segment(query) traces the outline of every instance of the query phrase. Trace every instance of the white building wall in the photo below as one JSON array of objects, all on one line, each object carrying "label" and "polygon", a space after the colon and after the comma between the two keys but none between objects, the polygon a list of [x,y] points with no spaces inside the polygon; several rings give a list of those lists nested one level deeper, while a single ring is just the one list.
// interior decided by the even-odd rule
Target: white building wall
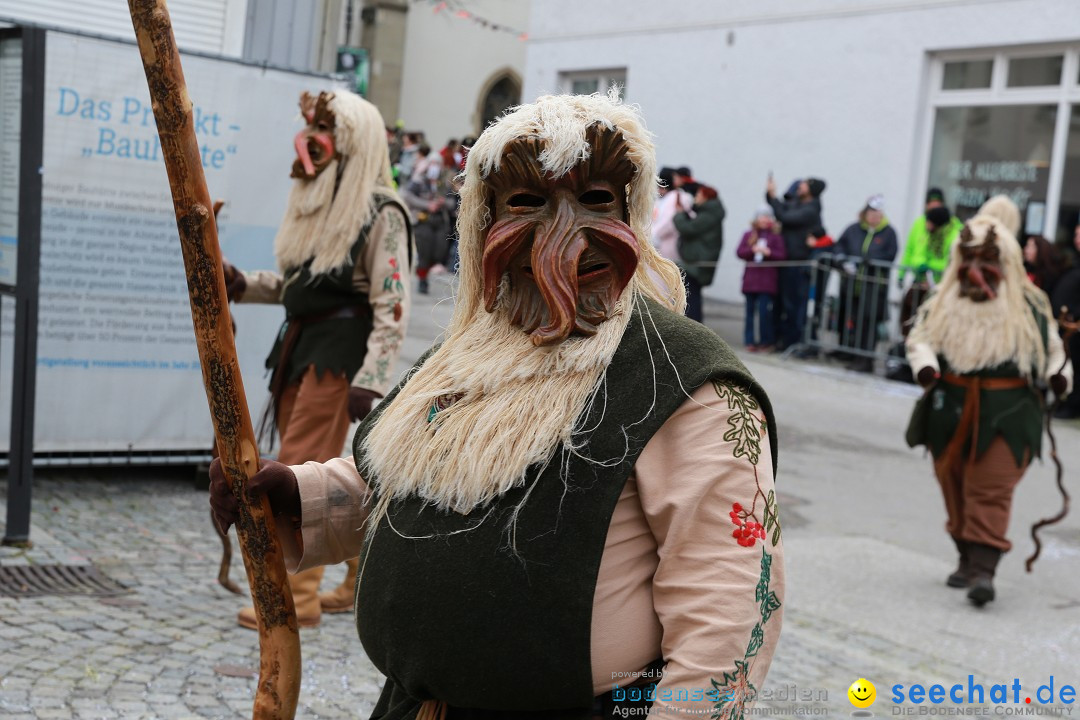
[{"label": "white building wall", "polygon": [[[169,0],[168,7],[178,45],[181,49],[238,57],[243,53],[244,19],[248,0]],[[134,34],[127,3],[122,0],[0,0],[0,18],[21,22],[54,26],[70,30],[134,40]]]},{"label": "white building wall", "polygon": [[[526,43],[513,34],[485,28],[470,20],[457,17],[451,8],[435,13],[427,3],[412,3],[408,11],[407,30],[400,116],[408,130],[423,130],[431,146],[437,150],[450,138],[458,139],[478,133],[481,96],[490,81],[508,69],[520,79],[524,74]],[[472,0],[465,6],[475,15],[500,25],[525,31],[529,23],[529,8],[533,3],[527,0]]]},{"label": "white building wall", "polygon": [[766,175],[772,170],[781,193],[793,178],[815,175],[829,182],[823,197],[826,227],[835,237],[851,222],[869,195],[880,192],[887,198],[887,211],[902,240],[921,209],[926,183],[921,173],[931,127],[924,127],[930,51],[1075,40],[1080,36],[1080,0],[724,0],[684,0],[679,3],[657,3],[646,0],[542,0],[534,4],[527,54],[523,100],[559,89],[559,73],[595,69],[626,68],[626,99],[641,106],[649,128],[655,133],[660,165],[690,165],[698,178],[717,187],[728,211],[721,264],[709,295],[738,300],[743,264],[735,258],[736,243],[762,200]]}]

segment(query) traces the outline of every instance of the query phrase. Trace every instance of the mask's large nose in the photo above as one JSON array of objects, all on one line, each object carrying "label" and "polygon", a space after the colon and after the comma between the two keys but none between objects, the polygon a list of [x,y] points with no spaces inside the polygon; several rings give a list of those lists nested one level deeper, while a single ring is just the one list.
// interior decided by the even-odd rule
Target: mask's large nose
[{"label": "mask's large nose", "polygon": [[987,275],[1000,281],[1000,274],[995,267],[989,265],[985,266],[978,262],[973,262],[963,267],[963,271],[968,282],[980,289],[985,295],[986,299],[991,300],[995,299],[997,295],[995,288],[987,281]]},{"label": "mask's large nose", "polygon": [[315,168],[310,156],[307,143],[308,137],[308,133],[306,129],[301,131],[294,137],[294,145],[297,156],[301,163],[306,176],[311,177],[315,176]]},{"label": "mask's large nose", "polygon": [[587,241],[583,229],[575,220],[574,209],[568,196],[561,192],[553,200],[556,204],[553,220],[537,228],[531,254],[533,276],[537,287],[549,311],[549,322],[533,331],[530,338],[535,346],[557,344],[566,339],[574,329],[577,312],[579,259],[587,247]]},{"label": "mask's large nose", "polygon": [[333,156],[334,152],[333,139],[321,134],[314,134],[306,127],[294,137],[294,145],[297,156],[303,168],[305,176],[309,178],[315,177],[317,173],[311,154],[309,143],[315,143],[320,154],[318,159],[327,159]]}]

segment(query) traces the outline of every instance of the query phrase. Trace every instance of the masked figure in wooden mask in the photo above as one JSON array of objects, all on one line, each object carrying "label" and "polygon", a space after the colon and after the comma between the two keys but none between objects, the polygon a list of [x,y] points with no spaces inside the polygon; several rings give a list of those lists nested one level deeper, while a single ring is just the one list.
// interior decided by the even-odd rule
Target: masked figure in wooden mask
[{"label": "masked figure in wooden mask", "polygon": [[[375,400],[390,390],[392,373],[404,335],[409,301],[407,282],[411,242],[408,214],[393,188],[383,124],[376,107],[352,93],[338,91],[301,95],[300,107],[305,126],[292,140],[297,157],[292,167],[293,186],[274,245],[278,271],[240,272],[228,264],[225,269],[230,297],[238,302],[282,304],[287,318],[266,361],[271,373],[271,419],[280,437],[279,457],[284,462],[322,461],[340,455],[351,421],[365,417]],[[323,611],[342,612],[352,610],[356,559],[342,558],[350,562],[345,584],[319,598],[322,567],[292,577],[292,590],[300,625],[318,625]],[[253,608],[246,608],[237,616],[241,626],[256,628]]]},{"label": "masked figure in wooden mask", "polygon": [[980,606],[995,598],[992,580],[1001,555],[1012,547],[1006,536],[1013,492],[1031,460],[1040,456],[1043,415],[1042,388],[1048,384],[1055,394],[1067,395],[1072,378],[1048,299],[1026,276],[1020,246],[1015,237],[1021,215],[1009,199],[1002,196],[992,198],[962,230],[940,284],[920,310],[915,325],[907,339],[908,362],[926,392],[915,408],[906,436],[910,446],[925,445],[931,452],[948,514],[946,529],[959,551],[959,566],[946,580],[950,587],[967,589],[970,602]]},{"label": "masked figure in wooden mask", "polygon": [[[434,346],[356,432],[353,458],[299,466],[268,464],[260,475],[294,502],[278,504],[302,528],[303,556],[294,538],[284,537],[289,565],[305,568],[361,551],[357,625],[363,647],[388,680],[373,717],[383,719],[494,717],[581,719],[644,714],[653,699],[671,713],[742,717],[766,674],[779,633],[783,592],[782,544],[773,481],[776,453],[775,429],[767,396],[719,337],[681,314],[686,299],[678,269],[651,246],[649,228],[657,184],[653,146],[637,112],[609,96],[547,96],[502,116],[483,133],[469,153],[461,191],[459,287],[452,320],[440,345]],[[677,688],[702,688],[696,698],[675,700]],[[216,509],[228,523],[231,511],[223,504]]]}]

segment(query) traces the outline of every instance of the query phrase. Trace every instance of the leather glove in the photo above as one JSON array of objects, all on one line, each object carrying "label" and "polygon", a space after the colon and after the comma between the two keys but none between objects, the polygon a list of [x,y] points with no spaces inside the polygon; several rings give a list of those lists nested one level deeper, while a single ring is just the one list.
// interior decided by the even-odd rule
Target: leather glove
[{"label": "leather glove", "polygon": [[1063,374],[1058,373],[1050,377],[1049,383],[1050,387],[1053,391],[1056,398],[1060,398],[1064,395],[1067,388],[1067,380]]},{"label": "leather glove", "polygon": [[362,420],[371,412],[372,406],[374,400],[382,397],[381,395],[371,390],[358,387],[352,386],[349,388],[348,405],[348,409],[350,421],[354,422]]},{"label": "leather glove", "polygon": [[[260,460],[260,470],[248,481],[247,490],[250,499],[257,501],[264,495],[268,497],[272,511],[275,516],[284,515],[299,519],[301,515],[301,499],[295,474],[289,466],[270,460]],[[209,467],[210,485],[210,503],[213,515],[222,532],[228,532],[229,527],[235,524],[239,516],[239,505],[232,492],[221,465],[221,460],[216,457]]]},{"label": "leather glove", "polygon": [[223,260],[222,263],[228,301],[238,301],[241,297],[246,289],[246,281],[243,274],[237,268],[227,261]]},{"label": "leather glove", "polygon": [[920,386],[926,389],[939,379],[939,373],[930,366],[926,366],[919,370],[916,378]]}]

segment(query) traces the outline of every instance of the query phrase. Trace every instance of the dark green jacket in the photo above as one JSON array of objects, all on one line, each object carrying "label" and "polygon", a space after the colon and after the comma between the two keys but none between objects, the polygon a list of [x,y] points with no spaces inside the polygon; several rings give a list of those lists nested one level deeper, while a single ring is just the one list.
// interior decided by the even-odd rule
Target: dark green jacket
[{"label": "dark green jacket", "polygon": [[685,212],[676,213],[673,222],[679,233],[678,250],[681,260],[678,264],[684,272],[704,286],[711,285],[723,244],[723,223],[726,213],[724,206],[717,197],[694,207],[696,216],[692,218]]},{"label": "dark green jacket", "polygon": [[[593,597],[612,512],[645,444],[695,389],[712,380],[746,387],[765,412],[775,465],[777,441],[768,397],[726,345],[708,329],[649,300],[641,300],[606,373],[606,401],[593,404],[573,441],[576,453],[558,455],[544,468],[534,468],[524,485],[465,515],[439,511],[415,496],[391,503],[387,517],[368,535],[361,556],[362,578],[358,585],[357,626],[367,656],[388,679],[372,717],[376,720],[412,720],[423,700],[440,699],[454,707],[502,711],[486,717],[585,720],[591,717],[593,690],[590,650]],[[361,424],[354,441],[354,456],[370,488],[378,487],[363,457],[363,441],[383,409],[393,402],[400,386]],[[637,314],[644,303],[651,321],[642,323]],[[514,547],[510,543],[511,515],[522,505],[513,525]]]}]

